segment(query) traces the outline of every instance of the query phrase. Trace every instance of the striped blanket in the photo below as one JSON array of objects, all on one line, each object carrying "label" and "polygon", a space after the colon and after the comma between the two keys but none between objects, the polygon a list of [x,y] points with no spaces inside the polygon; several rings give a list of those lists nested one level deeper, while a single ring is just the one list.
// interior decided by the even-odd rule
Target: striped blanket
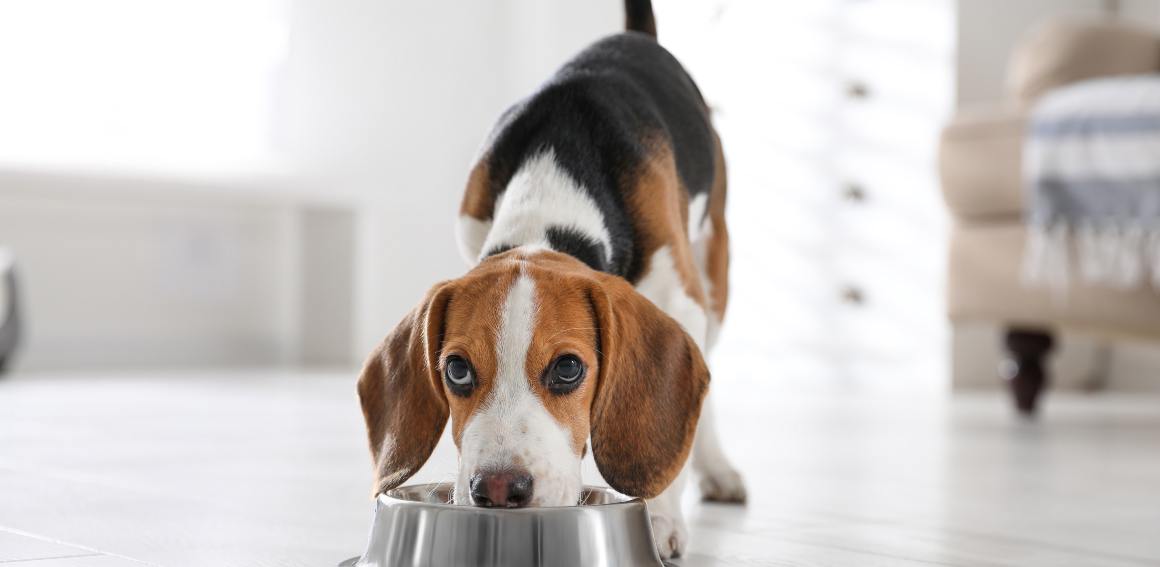
[{"label": "striped blanket", "polygon": [[1124,289],[1150,285],[1160,292],[1160,74],[1087,81],[1059,89],[1043,97],[1033,109],[1025,141],[1024,178],[1028,193],[1030,237],[1024,260],[1025,280],[1064,291],[1075,276],[1086,283]]}]

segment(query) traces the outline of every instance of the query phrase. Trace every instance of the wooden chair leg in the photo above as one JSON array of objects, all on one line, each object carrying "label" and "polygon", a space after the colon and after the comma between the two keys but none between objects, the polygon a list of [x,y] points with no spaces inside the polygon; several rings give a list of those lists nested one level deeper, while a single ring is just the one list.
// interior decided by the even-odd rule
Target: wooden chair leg
[{"label": "wooden chair leg", "polygon": [[1003,378],[1009,383],[1017,408],[1022,415],[1029,416],[1033,415],[1039,398],[1049,381],[1045,360],[1054,343],[1051,333],[1041,330],[1012,328],[1007,330],[1004,343],[1011,358],[1006,363],[1001,373]]}]

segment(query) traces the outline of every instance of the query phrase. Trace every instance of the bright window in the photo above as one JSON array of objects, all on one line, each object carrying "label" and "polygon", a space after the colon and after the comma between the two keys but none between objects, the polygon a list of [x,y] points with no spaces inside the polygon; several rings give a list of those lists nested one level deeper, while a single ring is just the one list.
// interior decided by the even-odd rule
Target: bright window
[{"label": "bright window", "polygon": [[231,168],[265,160],[269,150],[274,81],[286,51],[288,31],[280,0],[8,0],[0,4],[0,161],[59,166],[146,169]]}]

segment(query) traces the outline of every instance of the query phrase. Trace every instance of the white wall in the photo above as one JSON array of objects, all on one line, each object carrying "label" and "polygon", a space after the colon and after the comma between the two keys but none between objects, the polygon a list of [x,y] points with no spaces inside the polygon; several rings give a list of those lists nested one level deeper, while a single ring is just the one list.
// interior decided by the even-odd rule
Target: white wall
[{"label": "white wall", "polygon": [[1111,15],[1108,2],[1100,0],[959,0],[957,26],[957,102],[959,106],[1002,101],[1005,88],[1007,62],[1012,50],[1022,36],[1039,23],[1052,16],[1067,15],[1086,17],[1114,17],[1160,29],[1160,0],[1119,0],[1115,16]]},{"label": "white wall", "polygon": [[203,366],[276,364],[292,361],[297,320],[294,246],[294,216],[288,209],[190,200],[136,198],[113,199],[70,192],[68,198],[8,186],[0,192],[0,244],[11,247],[19,267],[23,318],[28,330],[19,364],[26,369],[68,369],[114,367]]},{"label": "white wall", "polygon": [[501,2],[384,2],[380,0],[296,1],[291,3],[291,54],[286,68],[278,145],[312,173],[356,186],[368,201],[359,209],[357,227],[361,247],[357,262],[356,351],[367,353],[435,282],[462,274],[465,268],[454,241],[453,224],[469,168],[482,140],[502,110],[531,91],[561,63],[596,38],[621,28],[620,2],[505,0]]},{"label": "white wall", "polygon": [[300,211],[297,218],[298,259],[297,263],[299,334],[296,338],[298,347],[298,362],[312,366],[341,366],[360,361],[365,353],[355,350],[355,306],[354,302],[356,243],[354,228],[355,213],[348,209],[333,207],[321,207]]},{"label": "white wall", "polygon": [[1007,62],[1012,50],[1022,36],[1035,25],[1051,15],[1069,14],[1097,17],[1105,12],[1102,0],[959,0],[958,5],[957,33],[958,37],[956,97],[958,106],[1001,101],[1005,90]]},{"label": "white wall", "polygon": [[1143,25],[1148,25],[1156,29],[1160,30],[1160,0],[1120,0],[1119,12],[1120,16]]},{"label": "white wall", "polygon": [[[180,171],[162,171],[165,182],[115,171],[77,178],[49,174],[49,193],[25,187],[0,154],[0,246],[13,246],[22,268],[30,333],[20,365],[24,369],[332,363],[359,361],[433,283],[465,271],[453,239],[453,221],[467,173],[478,146],[500,112],[547,77],[556,66],[592,40],[621,28],[621,2],[502,0],[496,2],[369,0],[284,0],[289,44],[273,90],[270,151],[278,166],[309,182],[255,189],[235,186],[229,178],[205,192],[188,188]],[[118,190],[121,177],[132,178],[133,191]],[[131,163],[149,170],[154,162]],[[316,206],[335,199],[340,206]]]}]

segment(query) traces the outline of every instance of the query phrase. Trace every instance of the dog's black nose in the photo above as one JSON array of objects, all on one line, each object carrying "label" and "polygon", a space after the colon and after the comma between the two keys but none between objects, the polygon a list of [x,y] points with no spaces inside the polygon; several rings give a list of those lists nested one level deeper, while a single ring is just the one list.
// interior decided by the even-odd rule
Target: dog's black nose
[{"label": "dog's black nose", "polygon": [[529,506],[533,493],[533,479],[527,471],[520,469],[516,470],[507,469],[494,471],[484,470],[478,471],[470,480],[470,490],[473,503],[477,506],[484,507],[499,507],[516,508]]}]

